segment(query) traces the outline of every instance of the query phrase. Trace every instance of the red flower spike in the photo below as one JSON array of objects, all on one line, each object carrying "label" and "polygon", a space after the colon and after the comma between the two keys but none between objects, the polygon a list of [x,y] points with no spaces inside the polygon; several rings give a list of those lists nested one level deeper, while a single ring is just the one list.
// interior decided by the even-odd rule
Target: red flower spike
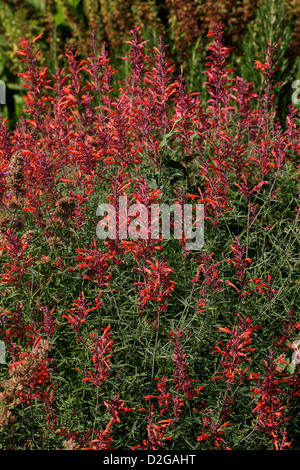
[{"label": "red flower spike", "polygon": [[236,327],[233,331],[227,327],[217,327],[218,331],[221,331],[231,335],[231,339],[225,344],[221,341],[219,341],[219,345],[215,345],[213,353],[221,355],[221,365],[224,371],[220,372],[218,376],[213,378],[213,380],[221,379],[226,381],[226,382],[230,387],[236,380],[236,375],[239,379],[239,383],[243,383],[243,376],[247,373],[247,368],[242,369],[240,365],[244,362],[250,362],[251,360],[246,353],[256,351],[251,347],[247,346],[252,343],[251,337],[254,331],[261,328],[258,326],[253,326],[250,318],[248,317],[244,318],[238,315],[238,322]]},{"label": "red flower spike", "polygon": [[91,372],[85,369],[83,373],[79,368],[78,370],[84,375],[83,382],[90,382],[96,386],[101,386],[108,379],[110,372],[110,367],[111,359],[113,351],[113,344],[114,342],[111,337],[110,325],[106,329],[102,329],[103,333],[101,337],[99,337],[95,334],[91,333],[90,336],[93,340],[93,344],[91,348],[93,355],[91,361],[93,364],[96,372]]}]

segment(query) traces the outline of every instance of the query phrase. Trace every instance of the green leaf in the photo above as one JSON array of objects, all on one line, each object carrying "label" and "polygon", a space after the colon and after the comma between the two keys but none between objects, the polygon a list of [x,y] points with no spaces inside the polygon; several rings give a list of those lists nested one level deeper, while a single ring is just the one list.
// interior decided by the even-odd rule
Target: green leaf
[{"label": "green leaf", "polygon": [[296,363],[292,361],[287,367],[287,371],[289,375],[293,375],[296,367]]},{"label": "green leaf", "polygon": [[76,8],[79,4],[81,0],[67,0],[67,2],[71,7]]},{"label": "green leaf", "polygon": [[147,183],[150,189],[152,190],[156,188],[157,188],[158,184],[158,181],[156,176],[151,176],[147,178]]},{"label": "green leaf", "polygon": [[59,7],[57,11],[57,12],[54,16],[54,18],[56,26],[66,23],[67,18],[66,17],[63,12]]},{"label": "green leaf", "polygon": [[175,134],[179,132],[178,131],[174,131],[174,129],[177,123],[181,121],[183,118],[181,117],[176,120],[175,121],[173,126],[169,133],[165,135],[163,139],[159,145],[160,148],[162,148],[166,146],[170,137]]},{"label": "green leaf", "polygon": [[27,4],[28,4],[41,11],[44,11],[46,5],[45,0],[25,0]]},{"label": "green leaf", "polygon": [[181,163],[176,161],[172,159],[168,160],[167,158],[163,158],[163,162],[166,167],[171,168],[177,169],[183,172],[186,177],[186,169]]}]

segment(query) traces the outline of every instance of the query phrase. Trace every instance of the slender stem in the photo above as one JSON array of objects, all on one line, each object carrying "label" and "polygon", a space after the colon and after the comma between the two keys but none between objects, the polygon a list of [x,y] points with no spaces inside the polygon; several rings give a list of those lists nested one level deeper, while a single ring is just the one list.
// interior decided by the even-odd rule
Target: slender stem
[{"label": "slender stem", "polygon": [[152,366],[151,383],[151,388],[152,388],[154,380],[154,372],[156,356],[158,343],[159,332],[160,324],[159,326],[160,313],[158,312],[157,318],[157,322],[156,337],[154,350],[153,355]]},{"label": "slender stem", "polygon": [[246,258],[248,258],[249,244],[249,235],[250,229],[249,225],[250,211],[250,198],[248,198],[248,207],[247,224],[247,228],[246,245]]},{"label": "slender stem", "polygon": [[93,426],[92,439],[94,438],[94,434],[96,423],[97,416],[98,412],[99,398],[99,386],[97,386],[96,404],[95,410],[94,421]]},{"label": "slender stem", "polygon": [[31,402],[29,406],[30,411],[31,421],[31,427],[32,441],[34,445],[35,448],[36,446],[34,434],[34,419],[32,409]]}]

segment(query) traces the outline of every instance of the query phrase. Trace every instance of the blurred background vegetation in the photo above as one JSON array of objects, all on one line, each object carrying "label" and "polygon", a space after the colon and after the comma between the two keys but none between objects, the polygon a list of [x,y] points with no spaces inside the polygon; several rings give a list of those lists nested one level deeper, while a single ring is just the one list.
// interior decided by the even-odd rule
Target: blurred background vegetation
[{"label": "blurred background vegetation", "polygon": [[253,83],[257,92],[261,92],[264,86],[263,75],[254,69],[254,60],[265,61],[267,43],[271,40],[273,44],[281,42],[277,55],[275,67],[278,66],[275,79],[282,82],[282,86],[275,99],[275,104],[280,115],[285,116],[287,106],[291,104],[292,82],[300,77],[300,0],[46,0],[0,0],[0,79],[6,83],[6,105],[0,105],[0,114],[9,119],[9,124],[12,128],[22,113],[23,103],[22,79],[17,74],[23,70],[17,54],[20,40],[25,36],[32,39],[42,33],[43,37],[38,44],[41,54],[40,59],[41,65],[47,66],[50,72],[54,73],[57,66],[62,67],[66,59],[64,54],[72,42],[80,49],[83,57],[89,56],[91,34],[93,29],[100,43],[105,41],[113,59],[113,66],[120,71],[119,79],[126,78],[126,63],[120,59],[128,48],[124,41],[130,38],[130,29],[136,24],[140,26],[143,35],[149,42],[149,46],[153,45],[161,35],[164,43],[168,45],[168,53],[175,63],[179,71],[182,66],[190,90],[201,91],[206,77],[201,73],[205,68],[205,60],[210,39],[206,37],[212,22],[223,21],[226,47],[233,47],[231,62],[236,74]]}]

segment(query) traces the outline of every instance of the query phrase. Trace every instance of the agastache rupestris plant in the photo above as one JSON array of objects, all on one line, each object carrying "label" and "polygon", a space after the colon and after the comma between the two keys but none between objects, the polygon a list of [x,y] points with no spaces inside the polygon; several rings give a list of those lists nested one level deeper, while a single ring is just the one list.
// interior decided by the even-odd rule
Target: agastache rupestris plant
[{"label": "agastache rupestris plant", "polygon": [[[277,50],[266,46],[266,64],[256,64],[266,76],[266,89],[261,97],[243,77],[235,76],[228,67],[229,57],[221,24],[213,24],[205,73],[208,103],[199,90],[191,91],[182,70],[178,73],[161,40],[151,48],[137,25],[133,27],[123,51],[113,60],[107,46],[98,44],[93,34],[89,58],[68,46],[64,69],[57,68],[52,78],[40,64],[35,42],[23,39],[18,57],[24,59],[25,103],[24,115],[12,131],[5,119],[0,124],[0,336],[6,346],[6,363],[1,364],[0,448],[60,448],[76,450],[162,449],[292,449],[298,446],[299,350],[299,320],[296,316],[299,283],[295,275],[298,265],[297,224],[299,216],[299,135],[297,109],[291,107],[284,123],[277,120],[275,109],[272,54]],[[206,235],[203,246],[188,250],[189,235],[182,226],[185,215],[193,215],[190,230],[202,216],[194,214],[203,203]],[[109,211],[116,232],[96,239],[103,208]],[[152,235],[152,225],[163,229]],[[121,75],[113,68],[120,64]],[[268,359],[268,348],[275,350]],[[196,208],[189,201],[201,203]]]}]

